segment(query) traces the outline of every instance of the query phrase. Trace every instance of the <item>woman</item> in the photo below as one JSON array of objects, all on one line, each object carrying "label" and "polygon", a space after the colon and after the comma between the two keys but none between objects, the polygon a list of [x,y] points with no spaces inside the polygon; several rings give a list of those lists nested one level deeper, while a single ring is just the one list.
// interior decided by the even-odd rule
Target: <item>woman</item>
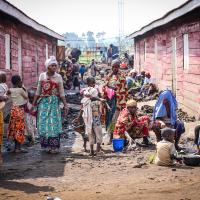
[{"label": "woman", "polygon": [[48,153],[57,153],[60,147],[60,136],[62,133],[61,112],[59,106],[59,102],[60,98],[63,101],[65,114],[66,116],[67,110],[67,105],[64,92],[63,85],[63,81],[61,76],[57,72],[56,74],[57,68],[57,62],[54,56],[51,56],[45,63],[47,70],[46,72],[40,74],[38,85],[36,93],[33,104],[35,105],[37,104],[38,113],[37,116],[37,124],[38,132],[40,136],[41,147],[45,149]]},{"label": "woman", "polygon": [[156,135],[157,141],[157,142],[161,141],[161,129],[165,127],[168,127],[176,129],[175,138],[175,146],[178,151],[180,148],[178,145],[181,135],[181,134],[185,132],[184,124],[178,120],[177,119],[177,102],[174,96],[170,90],[166,90],[162,92],[161,92],[154,108],[153,117],[153,126],[152,128]]},{"label": "woman", "polygon": [[111,138],[109,139],[112,139],[112,133],[114,129],[114,125],[116,122],[119,115],[119,112],[126,107],[126,101],[128,97],[128,92],[126,84],[126,80],[125,76],[121,73],[119,69],[120,67],[120,61],[118,60],[113,60],[112,63],[112,71],[110,75],[108,75],[107,81],[104,87],[103,86],[104,99],[106,99],[108,104],[111,109],[106,111],[106,128],[109,129],[110,135],[111,133]]},{"label": "woman", "polygon": [[126,108],[123,109],[120,113],[115,126],[114,134],[114,138],[123,138],[127,139],[127,133],[133,140],[137,138],[143,138],[143,144],[148,145],[149,143],[148,139],[149,131],[148,125],[150,120],[148,116],[143,116],[139,118],[137,116],[137,102],[134,100],[128,100],[126,103]]}]

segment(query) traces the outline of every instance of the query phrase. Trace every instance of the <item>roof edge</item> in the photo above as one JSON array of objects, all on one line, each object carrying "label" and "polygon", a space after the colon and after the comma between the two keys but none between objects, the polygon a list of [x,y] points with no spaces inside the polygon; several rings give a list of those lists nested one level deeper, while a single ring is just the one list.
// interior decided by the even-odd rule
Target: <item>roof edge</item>
[{"label": "roof edge", "polygon": [[31,18],[19,9],[13,5],[9,2],[5,0],[1,0],[0,3],[0,11],[4,13],[8,14],[8,15],[13,17],[20,21],[22,23],[32,28],[37,31],[44,33],[50,36],[60,40],[64,40],[64,37],[61,35],[52,30],[45,26],[39,23],[33,19]]},{"label": "roof edge", "polygon": [[136,31],[126,37],[132,39],[140,35],[142,35],[156,28],[157,27],[162,26],[190,12],[196,8],[200,7],[200,1],[198,0],[188,0],[183,4],[176,8],[172,10],[167,13],[162,17],[148,24],[140,29],[141,30]]}]

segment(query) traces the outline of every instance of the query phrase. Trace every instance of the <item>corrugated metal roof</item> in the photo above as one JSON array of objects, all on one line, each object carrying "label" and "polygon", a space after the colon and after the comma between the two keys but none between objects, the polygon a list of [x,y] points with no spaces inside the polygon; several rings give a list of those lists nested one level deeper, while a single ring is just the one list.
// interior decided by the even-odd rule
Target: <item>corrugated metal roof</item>
[{"label": "corrugated metal roof", "polygon": [[170,11],[163,16],[163,17],[156,20],[143,27],[139,30],[133,33],[126,37],[130,38],[134,38],[138,36],[142,35],[149,31],[150,31],[155,28],[166,24],[186,14],[199,7],[200,7],[200,0],[189,0],[180,6]]},{"label": "corrugated metal roof", "polygon": [[58,39],[60,40],[64,40],[64,37],[50,29],[34,20],[28,16],[23,12],[13,5],[5,0],[0,0],[0,12],[6,13],[7,14],[15,18],[21,22],[22,23],[30,27],[31,27],[37,31],[41,32]]}]

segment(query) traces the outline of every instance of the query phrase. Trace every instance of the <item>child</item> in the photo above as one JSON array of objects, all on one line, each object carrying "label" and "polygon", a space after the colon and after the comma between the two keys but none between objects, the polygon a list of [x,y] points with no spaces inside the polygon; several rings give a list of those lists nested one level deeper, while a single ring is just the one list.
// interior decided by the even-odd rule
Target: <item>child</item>
[{"label": "child", "polygon": [[81,102],[82,104],[82,108],[78,118],[77,117],[77,121],[79,121],[82,115],[85,124],[86,136],[87,134],[89,138],[90,148],[90,155],[92,156],[96,155],[94,153],[94,144],[97,143],[97,153],[99,153],[101,149],[102,137],[102,128],[100,118],[101,103],[99,102],[104,102],[104,99],[99,98],[98,95],[98,91],[95,87],[95,79],[92,77],[91,77],[87,79],[87,82],[88,86],[83,93],[84,95],[84,97]]},{"label": "child", "polygon": [[195,127],[195,138],[194,142],[197,146],[197,150],[198,150],[197,154],[200,154],[200,125],[199,125]]},{"label": "child", "polygon": [[28,101],[26,105],[25,106],[25,119],[26,135],[28,140],[30,144],[34,144],[35,140],[36,132],[37,134],[36,123],[36,110],[33,109],[33,102],[35,94],[36,93],[32,90],[29,90],[28,93]]},{"label": "child", "polygon": [[157,143],[157,152],[155,160],[155,164],[162,166],[170,166],[174,164],[174,160],[172,159],[175,159],[176,153],[175,147],[174,143],[175,129],[167,128],[163,128],[161,131],[161,133],[163,140]]},{"label": "child", "polygon": [[10,119],[8,129],[8,139],[10,140],[14,140],[15,144],[15,148],[14,152],[25,152],[25,151],[21,149],[21,144],[24,142],[25,138],[25,130],[24,111],[24,107],[27,102],[28,97],[27,93],[25,89],[22,85],[22,81],[20,76],[18,75],[14,75],[13,77],[12,75],[11,81],[13,85],[13,88],[10,88],[9,93],[10,91],[10,96],[13,104],[10,115]]},{"label": "child", "polygon": [[3,138],[4,126],[4,122],[3,111],[2,111],[5,105],[5,100],[6,102],[8,98],[7,96],[8,88],[6,84],[6,74],[4,72],[0,72],[0,166],[3,162],[3,160],[1,150],[3,142]]}]

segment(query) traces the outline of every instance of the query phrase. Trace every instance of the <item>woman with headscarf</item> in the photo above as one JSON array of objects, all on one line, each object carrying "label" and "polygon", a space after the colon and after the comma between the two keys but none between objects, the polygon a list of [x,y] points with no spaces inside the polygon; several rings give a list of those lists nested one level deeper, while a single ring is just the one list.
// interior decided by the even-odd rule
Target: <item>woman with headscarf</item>
[{"label": "woman with headscarf", "polygon": [[106,113],[106,129],[110,132],[111,136],[110,140],[111,138],[112,140],[112,133],[114,129],[114,126],[116,122],[119,115],[119,113],[122,109],[126,107],[126,101],[128,97],[128,92],[126,84],[126,78],[123,73],[119,70],[120,66],[120,61],[117,59],[112,61],[112,70],[111,74],[108,75],[105,86],[103,88],[103,98],[106,99],[108,104],[110,108],[109,111],[107,108]]},{"label": "woman with headscarf", "polygon": [[67,105],[64,92],[62,76],[57,73],[57,61],[55,57],[51,56],[45,63],[47,70],[46,72],[40,74],[36,93],[33,104],[36,105],[37,103],[37,124],[38,132],[40,136],[41,147],[45,149],[48,153],[57,153],[60,147],[60,136],[62,132],[61,113],[59,105],[60,98],[63,101],[65,114],[67,113]]},{"label": "woman with headscarf", "polygon": [[173,94],[170,90],[166,90],[162,92],[161,92],[157,101],[154,108],[153,115],[153,126],[152,128],[156,135],[157,142],[161,141],[161,129],[165,127],[168,127],[176,129],[175,138],[175,146],[178,151],[180,148],[178,145],[181,135],[181,134],[185,132],[184,124],[178,120],[177,119],[177,109],[178,105],[176,99]]},{"label": "woman with headscarf", "polygon": [[137,116],[137,102],[134,100],[128,100],[126,103],[126,108],[123,109],[120,113],[115,126],[113,138],[123,138],[128,139],[126,138],[130,136],[133,140],[137,138],[143,138],[143,143],[147,145],[149,144],[148,137],[149,133],[149,129],[148,127],[150,120],[148,116],[143,116],[139,118]]}]

